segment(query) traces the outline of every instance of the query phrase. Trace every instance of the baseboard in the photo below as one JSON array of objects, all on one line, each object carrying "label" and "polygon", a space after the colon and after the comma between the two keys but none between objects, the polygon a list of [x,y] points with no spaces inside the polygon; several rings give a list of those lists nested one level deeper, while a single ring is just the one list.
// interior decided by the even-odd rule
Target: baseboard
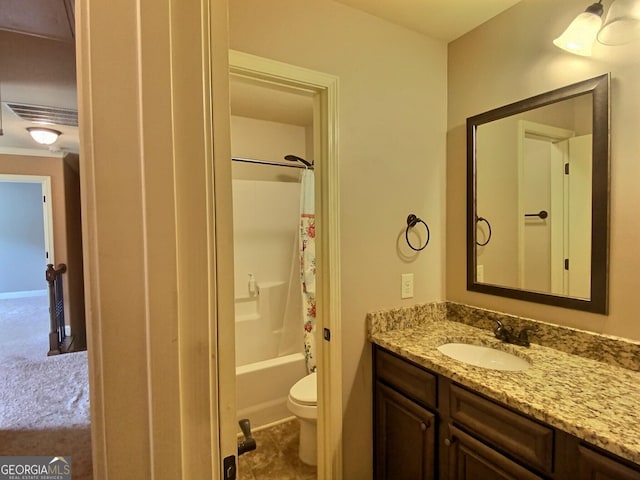
[{"label": "baseboard", "polygon": [[42,290],[19,291],[13,292],[8,292],[0,293],[0,300],[5,299],[24,298],[28,297],[43,296],[47,294],[47,288]]}]

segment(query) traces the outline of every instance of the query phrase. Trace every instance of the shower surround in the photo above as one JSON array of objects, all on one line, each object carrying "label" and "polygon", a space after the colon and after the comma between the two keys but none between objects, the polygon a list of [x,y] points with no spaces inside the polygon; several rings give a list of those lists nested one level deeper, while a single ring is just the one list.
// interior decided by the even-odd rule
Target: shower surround
[{"label": "shower surround", "polygon": [[234,216],[236,335],[236,381],[238,418],[249,418],[255,428],[291,416],[286,407],[288,392],[292,385],[306,374],[303,350],[303,325],[298,250],[299,207],[300,183],[256,180],[233,180]]}]

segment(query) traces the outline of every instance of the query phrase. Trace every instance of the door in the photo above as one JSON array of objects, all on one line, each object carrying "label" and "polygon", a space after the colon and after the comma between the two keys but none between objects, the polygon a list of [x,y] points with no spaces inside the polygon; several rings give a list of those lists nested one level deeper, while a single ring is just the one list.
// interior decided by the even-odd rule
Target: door
[{"label": "door", "polygon": [[381,383],[376,381],[375,394],[375,430],[374,434],[375,450],[375,479],[380,480],[428,480],[435,479],[435,415],[416,403]]},{"label": "door", "polygon": [[564,260],[566,253],[566,206],[567,184],[564,169],[569,157],[569,145],[567,139],[574,137],[573,131],[528,121],[520,120],[518,131],[518,219],[518,282],[519,288],[538,292],[556,294],[566,294],[567,284]]},{"label": "door", "polygon": [[568,260],[568,294],[572,297],[583,298],[587,299],[591,298],[590,286],[591,270],[591,220],[592,150],[592,135],[585,135],[569,139],[568,202],[568,250],[566,256]]},{"label": "door", "polygon": [[523,191],[525,210],[524,216],[520,221],[524,222],[524,283],[522,287],[526,290],[545,292],[551,291],[551,260],[552,232],[550,219],[552,193],[551,189],[552,157],[552,149],[553,145],[550,141],[543,139],[526,137],[524,141],[524,193]]}]

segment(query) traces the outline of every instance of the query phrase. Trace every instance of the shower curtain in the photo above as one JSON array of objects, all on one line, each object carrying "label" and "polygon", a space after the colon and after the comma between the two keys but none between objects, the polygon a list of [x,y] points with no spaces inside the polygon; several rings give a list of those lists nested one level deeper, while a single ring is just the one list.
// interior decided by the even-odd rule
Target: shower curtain
[{"label": "shower curtain", "polygon": [[310,374],[316,370],[315,347],[315,331],[316,305],[315,301],[316,281],[315,236],[314,176],[313,170],[307,169],[302,172],[300,208],[300,233],[299,240],[303,311],[304,315],[304,350],[307,370]]}]

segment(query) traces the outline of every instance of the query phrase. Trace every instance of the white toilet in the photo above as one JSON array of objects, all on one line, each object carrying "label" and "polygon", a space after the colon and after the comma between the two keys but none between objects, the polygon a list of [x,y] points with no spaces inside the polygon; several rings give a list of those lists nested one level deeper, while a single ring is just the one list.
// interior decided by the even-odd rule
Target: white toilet
[{"label": "white toilet", "polygon": [[297,416],[300,422],[300,432],[299,455],[300,460],[306,464],[315,466],[317,463],[317,456],[316,449],[317,441],[316,436],[317,414],[317,373],[313,372],[296,382],[290,389],[287,402],[287,406],[291,412]]}]

